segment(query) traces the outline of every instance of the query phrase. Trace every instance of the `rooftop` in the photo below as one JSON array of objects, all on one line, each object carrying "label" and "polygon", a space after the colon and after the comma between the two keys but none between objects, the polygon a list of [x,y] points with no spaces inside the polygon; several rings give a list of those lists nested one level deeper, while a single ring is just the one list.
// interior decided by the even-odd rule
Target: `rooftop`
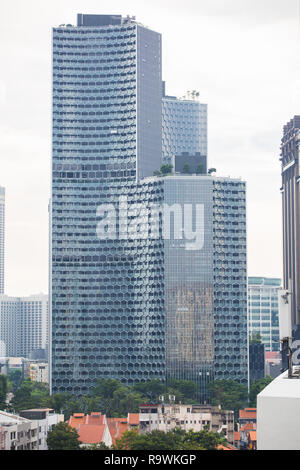
[{"label": "rooftop", "polygon": [[239,418],[242,419],[256,419],[257,409],[255,408],[246,408],[242,410],[239,410]]},{"label": "rooftop", "polygon": [[[286,371],[277,377],[266,387],[258,394],[258,397],[263,398],[267,397],[282,398],[291,398],[300,399],[300,386],[299,375],[292,378],[288,378],[288,371]],[[293,371],[294,375],[299,369],[294,366]]]},{"label": "rooftop", "polygon": [[77,431],[79,435],[79,440],[84,444],[91,444],[103,442],[102,441],[105,428],[105,424],[80,424],[78,429]]}]

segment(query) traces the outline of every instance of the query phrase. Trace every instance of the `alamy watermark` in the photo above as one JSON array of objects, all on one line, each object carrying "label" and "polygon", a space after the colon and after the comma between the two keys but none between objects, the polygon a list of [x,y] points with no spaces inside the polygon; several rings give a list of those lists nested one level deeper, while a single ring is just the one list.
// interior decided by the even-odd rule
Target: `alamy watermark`
[{"label": "alamy watermark", "polygon": [[184,240],[186,250],[201,250],[204,245],[204,204],[181,204],[177,203],[170,205],[165,203],[161,204],[128,203],[127,196],[120,196],[117,204],[102,204],[97,207],[97,215],[100,219],[97,225],[96,231],[98,239],[124,240],[145,239]]}]

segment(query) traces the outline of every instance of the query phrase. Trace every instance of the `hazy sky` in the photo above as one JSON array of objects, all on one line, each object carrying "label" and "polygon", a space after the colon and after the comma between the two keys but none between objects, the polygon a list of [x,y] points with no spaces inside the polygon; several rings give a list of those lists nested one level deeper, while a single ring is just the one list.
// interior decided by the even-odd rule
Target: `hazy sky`
[{"label": "hazy sky", "polygon": [[48,290],[48,203],[50,188],[51,122],[51,27],[64,23],[76,24],[76,13],[135,15],[141,23],[163,34],[163,78],[167,81],[167,94],[182,96],[188,90],[199,89],[202,102],[208,103],[208,165],[215,167],[219,176],[241,177],[247,181],[248,201],[248,275],[281,277],[282,273],[280,170],[279,151],[283,125],[296,114],[300,114],[300,1],[295,0],[120,0],[105,2],[90,0],[2,0],[0,20],[0,107],[0,184],[6,188],[6,293],[10,295],[25,295]]}]

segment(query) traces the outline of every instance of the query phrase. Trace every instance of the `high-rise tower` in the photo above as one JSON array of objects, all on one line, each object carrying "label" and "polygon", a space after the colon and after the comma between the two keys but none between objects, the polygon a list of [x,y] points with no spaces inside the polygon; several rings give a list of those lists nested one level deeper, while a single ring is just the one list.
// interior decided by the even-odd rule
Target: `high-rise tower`
[{"label": "high-rise tower", "polygon": [[203,160],[203,169],[200,173],[206,173],[207,141],[207,104],[199,102],[199,93],[194,91],[181,98],[173,96],[169,96],[165,94],[165,85],[163,85],[162,112],[162,150],[163,162],[171,164],[175,167],[174,156],[184,156],[188,164],[190,157],[202,155]]},{"label": "high-rise tower", "polygon": [[150,183],[147,194],[136,185],[140,178],[150,176],[161,164],[161,35],[136,22],[134,18],[108,15],[80,15],[76,26],[64,25],[53,29],[53,124],[51,221],[50,302],[52,313],[52,348],[51,371],[53,392],[67,391],[81,394],[85,393],[94,385],[97,378],[116,378],[128,383],[154,378],[163,378],[165,373],[164,352],[163,265],[160,255],[161,241],[140,237],[136,239],[122,235],[122,223],[116,224],[116,239],[98,233],[96,228],[110,206],[118,203],[120,196],[126,197],[129,207],[142,200],[155,201],[159,197],[157,185]]}]

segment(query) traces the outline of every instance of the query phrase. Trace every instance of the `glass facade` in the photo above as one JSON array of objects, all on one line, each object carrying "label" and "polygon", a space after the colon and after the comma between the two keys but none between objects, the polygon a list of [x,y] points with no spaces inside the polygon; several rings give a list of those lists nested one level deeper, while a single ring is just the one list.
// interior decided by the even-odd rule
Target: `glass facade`
[{"label": "glass facade", "polygon": [[104,205],[118,207],[119,196],[127,197],[131,209],[140,201],[156,202],[161,196],[158,182],[139,185],[140,177],[151,176],[161,163],[161,35],[145,28],[129,18],[111,17],[104,15],[78,15],[78,27],[61,27],[53,29],[53,127],[50,284],[52,317],[51,389],[53,393],[62,392],[85,394],[92,388],[98,378],[115,378],[127,383],[165,377],[164,348],[163,266],[161,241],[141,236],[121,239],[122,225],[117,223],[115,239],[97,236],[96,228],[101,220],[98,216],[98,208]]},{"label": "glass facade", "polygon": [[[191,241],[186,237],[172,238],[165,240],[165,298],[167,331],[166,348],[167,377],[197,381],[199,397],[202,401],[208,399],[207,383],[214,379],[232,379],[244,384],[248,385],[247,302],[246,218],[246,200],[245,185],[243,181],[226,178],[215,178],[208,176],[181,176],[164,177],[164,200],[170,207],[177,204],[181,207],[182,224],[184,224],[184,214],[189,204],[193,204],[194,210],[191,219],[194,232],[201,234],[198,245],[189,250]],[[202,218],[196,210],[197,203],[202,209]]]},{"label": "glass facade", "polygon": [[0,188],[0,294],[4,294],[4,250],[5,230],[5,189],[1,187]]},{"label": "glass facade", "polygon": [[248,384],[248,350],[247,327],[247,275],[246,242],[246,186],[245,182],[228,178],[214,178],[214,193],[213,197],[214,217],[213,239],[214,243],[213,249],[214,253],[214,332],[215,366],[215,379],[232,379],[244,384]]},{"label": "glass facade", "polygon": [[[209,177],[178,176],[164,177],[164,202],[175,209],[177,204],[179,210],[178,215],[182,223],[183,233],[178,240],[175,236],[175,228],[170,238],[164,240],[165,248],[165,297],[167,332],[166,351],[167,377],[183,380],[194,380],[198,385],[198,396],[203,402],[207,397],[207,384],[213,377],[214,352],[213,335],[213,202],[213,180]],[[199,234],[198,242],[193,245],[189,239],[186,216],[188,215],[189,205],[193,205],[189,220],[191,224],[190,228]],[[176,222],[174,215],[173,226]]]},{"label": "glass facade", "polygon": [[249,334],[250,336],[256,333],[260,334],[263,343],[266,351],[280,351],[279,318],[279,313],[278,292],[281,287],[281,278],[248,277],[248,312]]},{"label": "glass facade", "polygon": [[190,155],[194,155],[200,152],[201,155],[207,156],[207,105],[201,103],[196,99],[181,99],[174,97],[164,96],[162,102],[162,148],[163,162],[173,164],[174,157],[183,153]]}]

